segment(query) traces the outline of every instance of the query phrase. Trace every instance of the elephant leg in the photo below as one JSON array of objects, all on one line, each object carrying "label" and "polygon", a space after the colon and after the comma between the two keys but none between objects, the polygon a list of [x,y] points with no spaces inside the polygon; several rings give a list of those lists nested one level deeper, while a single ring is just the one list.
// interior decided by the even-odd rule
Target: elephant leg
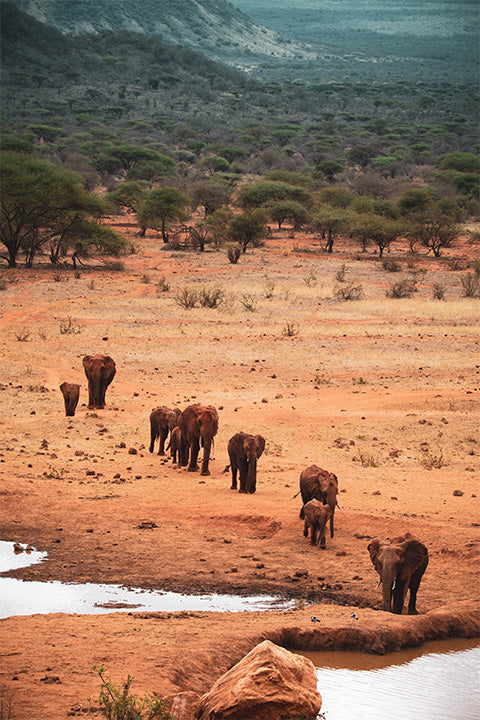
[{"label": "elephant leg", "polygon": [[322,525],[319,530],[319,544],[321,549],[326,549],[326,524],[322,524]]},{"label": "elephant leg", "polygon": [[167,438],[168,434],[168,428],[161,428],[159,438],[160,436],[158,455],[165,455],[165,442]]},{"label": "elephant leg", "polygon": [[409,587],[410,593],[409,595],[408,612],[409,615],[415,615],[419,613],[416,609],[416,602],[417,594],[421,579],[422,579],[425,568],[421,568],[413,573],[410,580]]},{"label": "elephant leg", "polygon": [[199,437],[194,437],[190,444],[190,462],[188,466],[188,471],[191,472],[197,471],[199,468],[197,461],[200,447],[199,442]]},{"label": "elephant leg", "polygon": [[315,546],[317,542],[317,524],[315,521],[311,526],[311,546]]},{"label": "elephant leg", "polygon": [[231,463],[232,482],[230,490],[231,489],[237,490],[237,475],[238,469],[236,465],[232,462]]},{"label": "elephant leg", "polygon": [[304,537],[308,537],[309,524],[308,523],[307,519],[305,519],[304,524],[304,532],[303,530]]},{"label": "elephant leg", "polygon": [[152,453],[154,452],[154,444],[157,437],[158,437],[156,427],[152,421],[151,420],[150,429],[150,436],[151,440],[150,441],[149,452]]}]

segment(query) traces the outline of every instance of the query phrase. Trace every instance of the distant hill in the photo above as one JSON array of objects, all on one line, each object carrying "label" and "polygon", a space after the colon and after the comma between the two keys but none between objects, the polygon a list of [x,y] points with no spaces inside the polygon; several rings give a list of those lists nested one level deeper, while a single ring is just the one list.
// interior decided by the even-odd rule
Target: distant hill
[{"label": "distant hill", "polygon": [[247,66],[257,57],[290,59],[314,56],[306,45],[288,39],[254,21],[225,0],[100,0],[12,0],[19,9],[40,21],[65,33],[80,34],[95,34],[103,31],[130,32],[158,36],[163,42],[199,50],[211,58],[243,67]]}]

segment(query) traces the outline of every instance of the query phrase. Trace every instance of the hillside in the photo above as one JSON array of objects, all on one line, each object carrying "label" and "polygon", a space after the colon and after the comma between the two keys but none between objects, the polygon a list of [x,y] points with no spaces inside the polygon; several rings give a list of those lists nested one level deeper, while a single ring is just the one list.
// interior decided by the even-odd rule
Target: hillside
[{"label": "hillside", "polygon": [[39,20],[66,33],[79,34],[95,34],[105,31],[111,31],[116,33],[129,32],[158,36],[164,42],[202,51],[211,58],[243,66],[249,66],[256,56],[283,59],[299,58],[313,56],[305,45],[287,40],[274,31],[260,25],[224,0],[104,0],[100,3],[89,0],[58,2],[54,0],[12,0],[18,8]]}]

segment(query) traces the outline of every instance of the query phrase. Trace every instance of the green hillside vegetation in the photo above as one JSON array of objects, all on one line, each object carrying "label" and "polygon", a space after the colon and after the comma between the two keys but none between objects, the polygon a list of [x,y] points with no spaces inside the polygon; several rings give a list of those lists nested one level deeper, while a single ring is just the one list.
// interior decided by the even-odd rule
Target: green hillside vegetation
[{"label": "green hillside vegetation", "polygon": [[[411,84],[406,80],[379,85],[363,83],[265,83],[178,46],[165,45],[157,38],[131,33],[67,37],[21,13],[11,3],[1,3],[2,61],[3,68],[2,147],[4,154],[45,162],[65,173],[73,171],[87,194],[95,188],[108,192],[112,208],[137,212],[140,232],[158,228],[168,243],[170,223],[188,221],[189,209],[203,209],[206,222],[195,231],[187,227],[183,235],[184,246],[218,248],[228,239],[239,242],[243,251],[257,241],[268,220],[279,226],[290,224],[293,232],[307,226],[321,239],[326,251],[333,253],[344,233],[357,238],[363,250],[370,242],[381,253],[403,233],[412,247],[423,245],[436,255],[455,240],[459,221],[478,216],[479,173],[476,116],[468,84],[457,86],[449,96],[442,84]],[[76,260],[104,247],[121,252],[112,240],[100,235],[98,219],[106,210],[90,206],[85,199],[74,233],[69,231],[50,258],[53,263],[66,256]],[[4,258],[12,265],[20,252],[29,264],[48,247],[42,234],[38,248],[28,253],[27,240],[15,240],[12,260],[8,232],[1,239],[8,251]],[[431,204],[411,209],[398,203],[411,189],[413,180],[431,199]],[[174,207],[162,217],[158,190],[169,190]],[[9,184],[3,184],[4,202],[11,201]],[[233,222],[228,210],[233,206],[239,219]],[[433,221],[441,215],[441,227]]]}]

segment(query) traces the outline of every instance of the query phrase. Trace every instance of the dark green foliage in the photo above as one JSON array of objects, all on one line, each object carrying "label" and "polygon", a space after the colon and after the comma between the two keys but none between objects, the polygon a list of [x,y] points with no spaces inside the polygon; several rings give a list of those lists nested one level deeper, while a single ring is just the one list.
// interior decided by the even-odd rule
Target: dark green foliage
[{"label": "dark green foliage", "polygon": [[176,188],[172,187],[162,187],[150,191],[143,201],[139,205],[137,213],[137,220],[144,235],[147,228],[156,229],[161,229],[163,242],[168,244],[168,236],[167,231],[169,223],[173,220],[180,220],[185,219],[189,216],[186,210],[189,203],[189,199],[186,195]]},{"label": "dark green foliage", "polygon": [[231,219],[228,231],[229,238],[234,242],[242,246],[242,252],[245,253],[248,245],[253,244],[261,238],[265,236],[266,228],[266,221],[267,217],[264,209],[259,209],[252,211],[246,211],[243,213],[235,216]]},{"label": "dark green foliage", "polygon": [[270,218],[278,224],[278,228],[281,229],[283,223],[288,220],[292,222],[294,230],[298,230],[303,225],[307,223],[309,219],[309,211],[305,206],[297,202],[285,200],[277,202],[270,206],[269,211]]},{"label": "dark green foliage", "polygon": [[310,203],[310,195],[306,190],[300,187],[283,182],[262,181],[250,186],[244,186],[240,189],[239,196],[239,200],[244,208],[258,207],[278,201],[287,199],[306,204]]},{"label": "dark green foliage", "polygon": [[7,250],[6,260],[10,266],[15,266],[19,252],[24,251],[27,266],[31,266],[37,253],[47,246],[53,263],[73,249],[74,258],[87,253],[87,248],[105,249],[116,254],[124,248],[126,242],[115,233],[91,221],[92,217],[100,217],[104,210],[102,201],[89,195],[86,191],[82,177],[71,171],[63,169],[49,162],[32,158],[16,153],[7,152],[2,157],[1,216],[0,240]]},{"label": "dark green foliage", "polygon": [[470,153],[462,152],[455,152],[449,154],[441,155],[437,162],[437,167],[442,170],[455,170],[464,173],[480,173],[480,158]]}]

